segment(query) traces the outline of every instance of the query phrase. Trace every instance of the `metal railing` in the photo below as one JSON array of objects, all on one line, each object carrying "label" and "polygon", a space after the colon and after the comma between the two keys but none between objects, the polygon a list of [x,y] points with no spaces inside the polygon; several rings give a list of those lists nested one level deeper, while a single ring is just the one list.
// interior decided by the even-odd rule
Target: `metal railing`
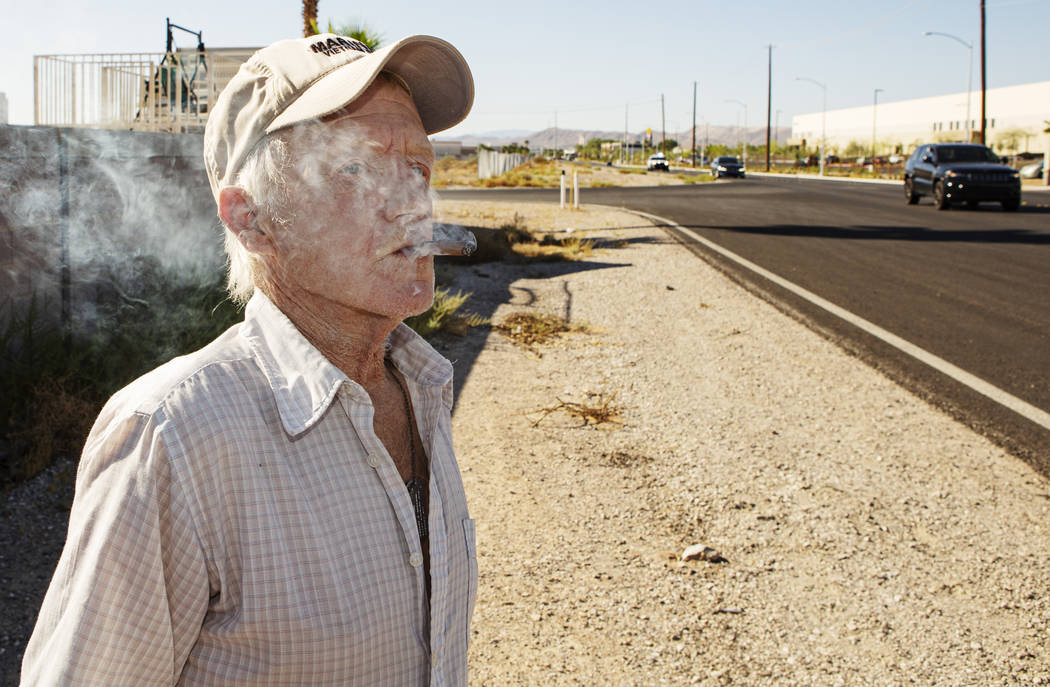
[{"label": "metal railing", "polygon": [[39,125],[186,133],[202,131],[207,118],[210,104],[255,49],[180,50],[170,53],[47,55],[34,57],[34,93],[35,123]]}]

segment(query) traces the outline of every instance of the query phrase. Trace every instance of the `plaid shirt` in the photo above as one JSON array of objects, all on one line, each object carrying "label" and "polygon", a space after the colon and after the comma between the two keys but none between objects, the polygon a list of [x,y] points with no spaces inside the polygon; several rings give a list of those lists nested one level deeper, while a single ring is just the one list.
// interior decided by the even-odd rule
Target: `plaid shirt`
[{"label": "plaid shirt", "polygon": [[322,356],[269,300],[257,292],[246,309],[245,320],[199,352],[173,360],[118,392],[101,412],[86,445],[79,469],[67,540],[23,660],[24,685],[465,685],[469,628],[477,587],[475,535],[451,441],[452,365],[403,324],[391,334],[391,358],[405,377],[430,461],[429,547],[432,594],[427,608],[422,554],[410,498],[399,473],[373,429],[373,407],[366,392]]}]

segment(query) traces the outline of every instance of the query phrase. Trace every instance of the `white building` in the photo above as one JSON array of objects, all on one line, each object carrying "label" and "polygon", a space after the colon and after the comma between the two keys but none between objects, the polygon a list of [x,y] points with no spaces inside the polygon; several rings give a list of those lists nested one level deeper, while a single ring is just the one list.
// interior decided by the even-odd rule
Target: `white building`
[{"label": "white building", "polygon": [[[967,110],[974,139],[980,134],[980,90],[974,90],[968,100],[966,92],[904,101],[879,103],[873,113],[873,105],[826,111],[824,125],[827,151],[841,153],[853,141],[870,151],[874,130],[877,155],[892,152],[909,152],[919,143],[938,141],[961,141],[967,138]],[[986,90],[986,142],[1001,153],[1033,151],[1042,152],[1046,147],[1045,122],[1050,119],[1050,81]],[[815,150],[821,144],[822,112],[793,116],[791,143]]]},{"label": "white building", "polygon": [[0,125],[8,124],[8,103],[7,98],[5,93],[0,92]]}]

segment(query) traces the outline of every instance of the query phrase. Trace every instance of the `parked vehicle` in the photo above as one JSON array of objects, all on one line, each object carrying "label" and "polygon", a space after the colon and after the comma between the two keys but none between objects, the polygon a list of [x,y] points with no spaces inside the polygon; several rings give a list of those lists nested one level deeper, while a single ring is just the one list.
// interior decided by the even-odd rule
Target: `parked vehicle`
[{"label": "parked vehicle", "polygon": [[952,204],[964,202],[972,209],[983,201],[998,201],[1007,212],[1017,210],[1020,204],[1021,187],[1019,172],[1001,163],[997,155],[983,144],[926,144],[918,146],[905,165],[904,178],[904,189],[907,202],[914,205],[922,195],[931,195],[938,210],[947,210]]},{"label": "parked vehicle", "polygon": [[1022,178],[1041,178],[1044,173],[1044,161],[1039,161],[1025,165],[1019,169],[1019,173]]},{"label": "parked vehicle", "polygon": [[728,177],[734,177],[745,178],[746,174],[746,170],[738,158],[733,156],[720,156],[713,159],[710,168],[710,172],[715,178]]},{"label": "parked vehicle", "polygon": [[894,154],[889,155],[887,159],[889,164],[896,165],[901,163],[905,161],[905,159],[902,155],[894,153]]},{"label": "parked vehicle", "polygon": [[648,157],[647,166],[647,171],[669,171],[669,166],[665,155],[661,153],[657,153]]}]

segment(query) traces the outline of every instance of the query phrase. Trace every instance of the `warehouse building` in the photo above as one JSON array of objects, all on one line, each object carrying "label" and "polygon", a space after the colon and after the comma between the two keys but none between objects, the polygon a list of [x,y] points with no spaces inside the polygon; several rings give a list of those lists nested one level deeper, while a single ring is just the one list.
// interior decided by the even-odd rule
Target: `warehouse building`
[{"label": "warehouse building", "polygon": [[[791,144],[814,150],[821,144],[822,118],[828,152],[842,152],[852,144],[870,151],[874,140],[876,154],[909,153],[917,144],[929,142],[964,141],[972,130],[972,141],[980,135],[980,90],[975,90],[968,96],[966,92],[903,101],[879,103],[866,106],[803,114],[793,117]],[[1000,155],[1030,152],[1044,153],[1048,144],[1048,135],[1044,133],[1050,119],[1050,81],[986,90],[986,140]]]}]

